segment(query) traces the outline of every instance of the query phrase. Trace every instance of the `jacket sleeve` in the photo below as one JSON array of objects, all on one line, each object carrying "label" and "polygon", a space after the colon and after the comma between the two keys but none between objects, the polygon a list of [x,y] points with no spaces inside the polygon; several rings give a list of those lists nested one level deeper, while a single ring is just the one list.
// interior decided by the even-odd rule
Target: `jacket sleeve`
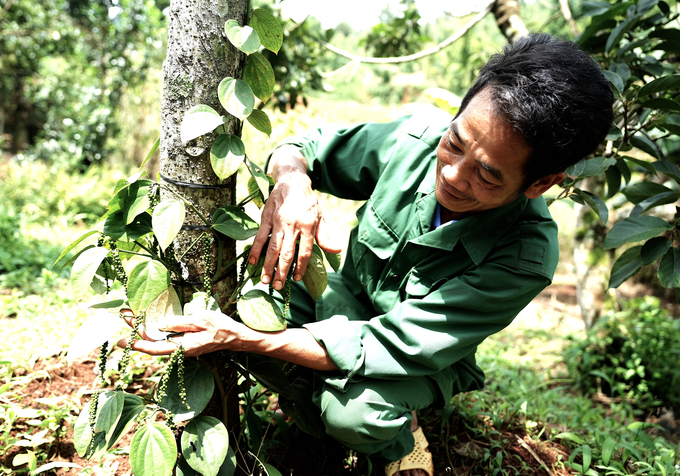
[{"label": "jacket sleeve", "polygon": [[321,128],[310,131],[304,136],[287,138],[277,146],[289,144],[300,148],[307,162],[308,172],[314,189],[345,199],[360,200],[367,200],[374,189],[378,179],[393,153],[393,149],[408,118],[404,117],[396,121],[388,123],[365,123],[349,128]]},{"label": "jacket sleeve", "polygon": [[366,321],[349,320],[341,309],[327,320],[304,325],[325,348],[346,379],[356,376],[391,379],[434,374],[454,364],[473,352],[484,339],[508,326],[519,312],[550,283],[549,279],[544,276],[496,262],[492,259],[465,274],[450,279],[421,298],[407,298],[390,311]]}]

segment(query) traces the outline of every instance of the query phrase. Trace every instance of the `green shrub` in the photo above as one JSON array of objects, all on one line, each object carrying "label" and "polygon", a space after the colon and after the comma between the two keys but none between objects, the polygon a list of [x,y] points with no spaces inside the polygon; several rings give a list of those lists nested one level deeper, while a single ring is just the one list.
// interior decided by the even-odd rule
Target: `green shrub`
[{"label": "green shrub", "polygon": [[124,178],[124,172],[113,173],[102,167],[91,167],[83,174],[74,174],[58,169],[40,161],[18,160],[0,162],[0,194],[3,203],[9,208],[15,210],[24,225],[39,224],[45,226],[51,226],[58,224],[72,225],[81,221],[88,225],[94,224],[104,214],[111,193],[118,179]]},{"label": "green shrub", "polygon": [[0,264],[0,288],[22,288],[27,294],[50,288],[58,278],[68,278],[68,270],[49,269],[60,253],[61,246],[45,240],[40,240],[22,234],[23,226],[22,221],[15,211],[0,202]]},{"label": "green shrub", "polygon": [[565,358],[570,376],[576,379],[578,386],[587,393],[601,392],[611,397],[630,400],[642,409],[649,410],[660,404],[680,408],[680,320],[674,318],[660,308],[658,299],[648,296],[625,303],[623,311],[610,313],[599,320],[582,340],[574,340],[565,350]]},{"label": "green shrub", "polygon": [[58,266],[52,269],[52,265],[66,245],[71,241],[68,229],[76,224],[80,226],[93,226],[105,211],[109,196],[119,178],[102,167],[92,167],[82,174],[72,174],[58,170],[41,162],[0,161],[0,240],[0,288],[20,288],[25,294],[38,293],[51,289],[57,279],[68,277],[69,271]]}]

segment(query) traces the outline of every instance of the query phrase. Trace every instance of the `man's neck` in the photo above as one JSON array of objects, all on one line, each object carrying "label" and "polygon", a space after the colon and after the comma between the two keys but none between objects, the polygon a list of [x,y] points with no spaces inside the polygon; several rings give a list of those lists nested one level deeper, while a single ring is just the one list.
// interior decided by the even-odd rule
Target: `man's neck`
[{"label": "man's neck", "polygon": [[441,207],[441,224],[447,223],[453,220],[459,220],[469,216],[469,214],[456,212],[449,210],[444,207]]}]

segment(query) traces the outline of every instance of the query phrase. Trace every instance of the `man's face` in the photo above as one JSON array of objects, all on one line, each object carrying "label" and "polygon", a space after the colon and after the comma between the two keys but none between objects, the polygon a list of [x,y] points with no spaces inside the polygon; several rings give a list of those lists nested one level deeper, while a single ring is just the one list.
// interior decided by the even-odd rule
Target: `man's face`
[{"label": "man's face", "polygon": [[524,180],[523,167],[530,154],[530,149],[522,137],[513,130],[500,115],[496,114],[491,100],[485,92],[481,90],[468,104],[464,112],[455,119],[442,137],[437,148],[437,160],[435,193],[438,201],[446,210],[442,210],[442,222],[454,219],[461,219],[476,213],[502,206],[514,200],[518,196]]}]

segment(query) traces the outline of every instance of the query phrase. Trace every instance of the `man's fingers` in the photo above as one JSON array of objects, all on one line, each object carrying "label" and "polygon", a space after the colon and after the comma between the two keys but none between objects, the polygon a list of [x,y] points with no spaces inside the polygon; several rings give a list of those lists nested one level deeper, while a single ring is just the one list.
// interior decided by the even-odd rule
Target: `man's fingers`
[{"label": "man's fingers", "polygon": [[305,234],[301,235],[298,253],[298,257],[293,278],[296,281],[300,281],[304,275],[313,251],[314,238],[310,235]]},{"label": "man's fingers", "polygon": [[269,284],[272,280],[275,266],[279,258],[279,256],[284,240],[284,230],[276,230],[278,231],[273,231],[267,248],[261,276],[262,283]]},{"label": "man's fingers", "polygon": [[287,234],[284,238],[279,254],[278,266],[276,276],[273,285],[274,289],[279,290],[283,289],[289,271],[295,259],[297,235]]},{"label": "man's fingers", "polygon": [[341,253],[344,245],[337,240],[337,234],[331,234],[327,224],[323,215],[322,214],[316,230],[316,241],[320,248],[328,253],[335,254]]},{"label": "man's fingers", "polygon": [[[154,342],[145,340],[133,340],[131,348],[133,350],[143,352],[152,355],[170,355],[176,350],[178,346],[172,342],[164,341],[158,341]],[[127,346],[128,340],[127,338],[121,340],[116,344],[123,349]]]},{"label": "man's fingers", "polygon": [[251,265],[255,265],[259,261],[262,250],[268,239],[271,229],[270,221],[266,219],[263,213],[262,222],[253,241],[250,251],[248,260]]},{"label": "man's fingers", "polygon": [[196,317],[188,316],[170,316],[165,318],[163,324],[159,328],[160,331],[175,332],[199,332],[207,329],[201,319],[196,319]]}]

